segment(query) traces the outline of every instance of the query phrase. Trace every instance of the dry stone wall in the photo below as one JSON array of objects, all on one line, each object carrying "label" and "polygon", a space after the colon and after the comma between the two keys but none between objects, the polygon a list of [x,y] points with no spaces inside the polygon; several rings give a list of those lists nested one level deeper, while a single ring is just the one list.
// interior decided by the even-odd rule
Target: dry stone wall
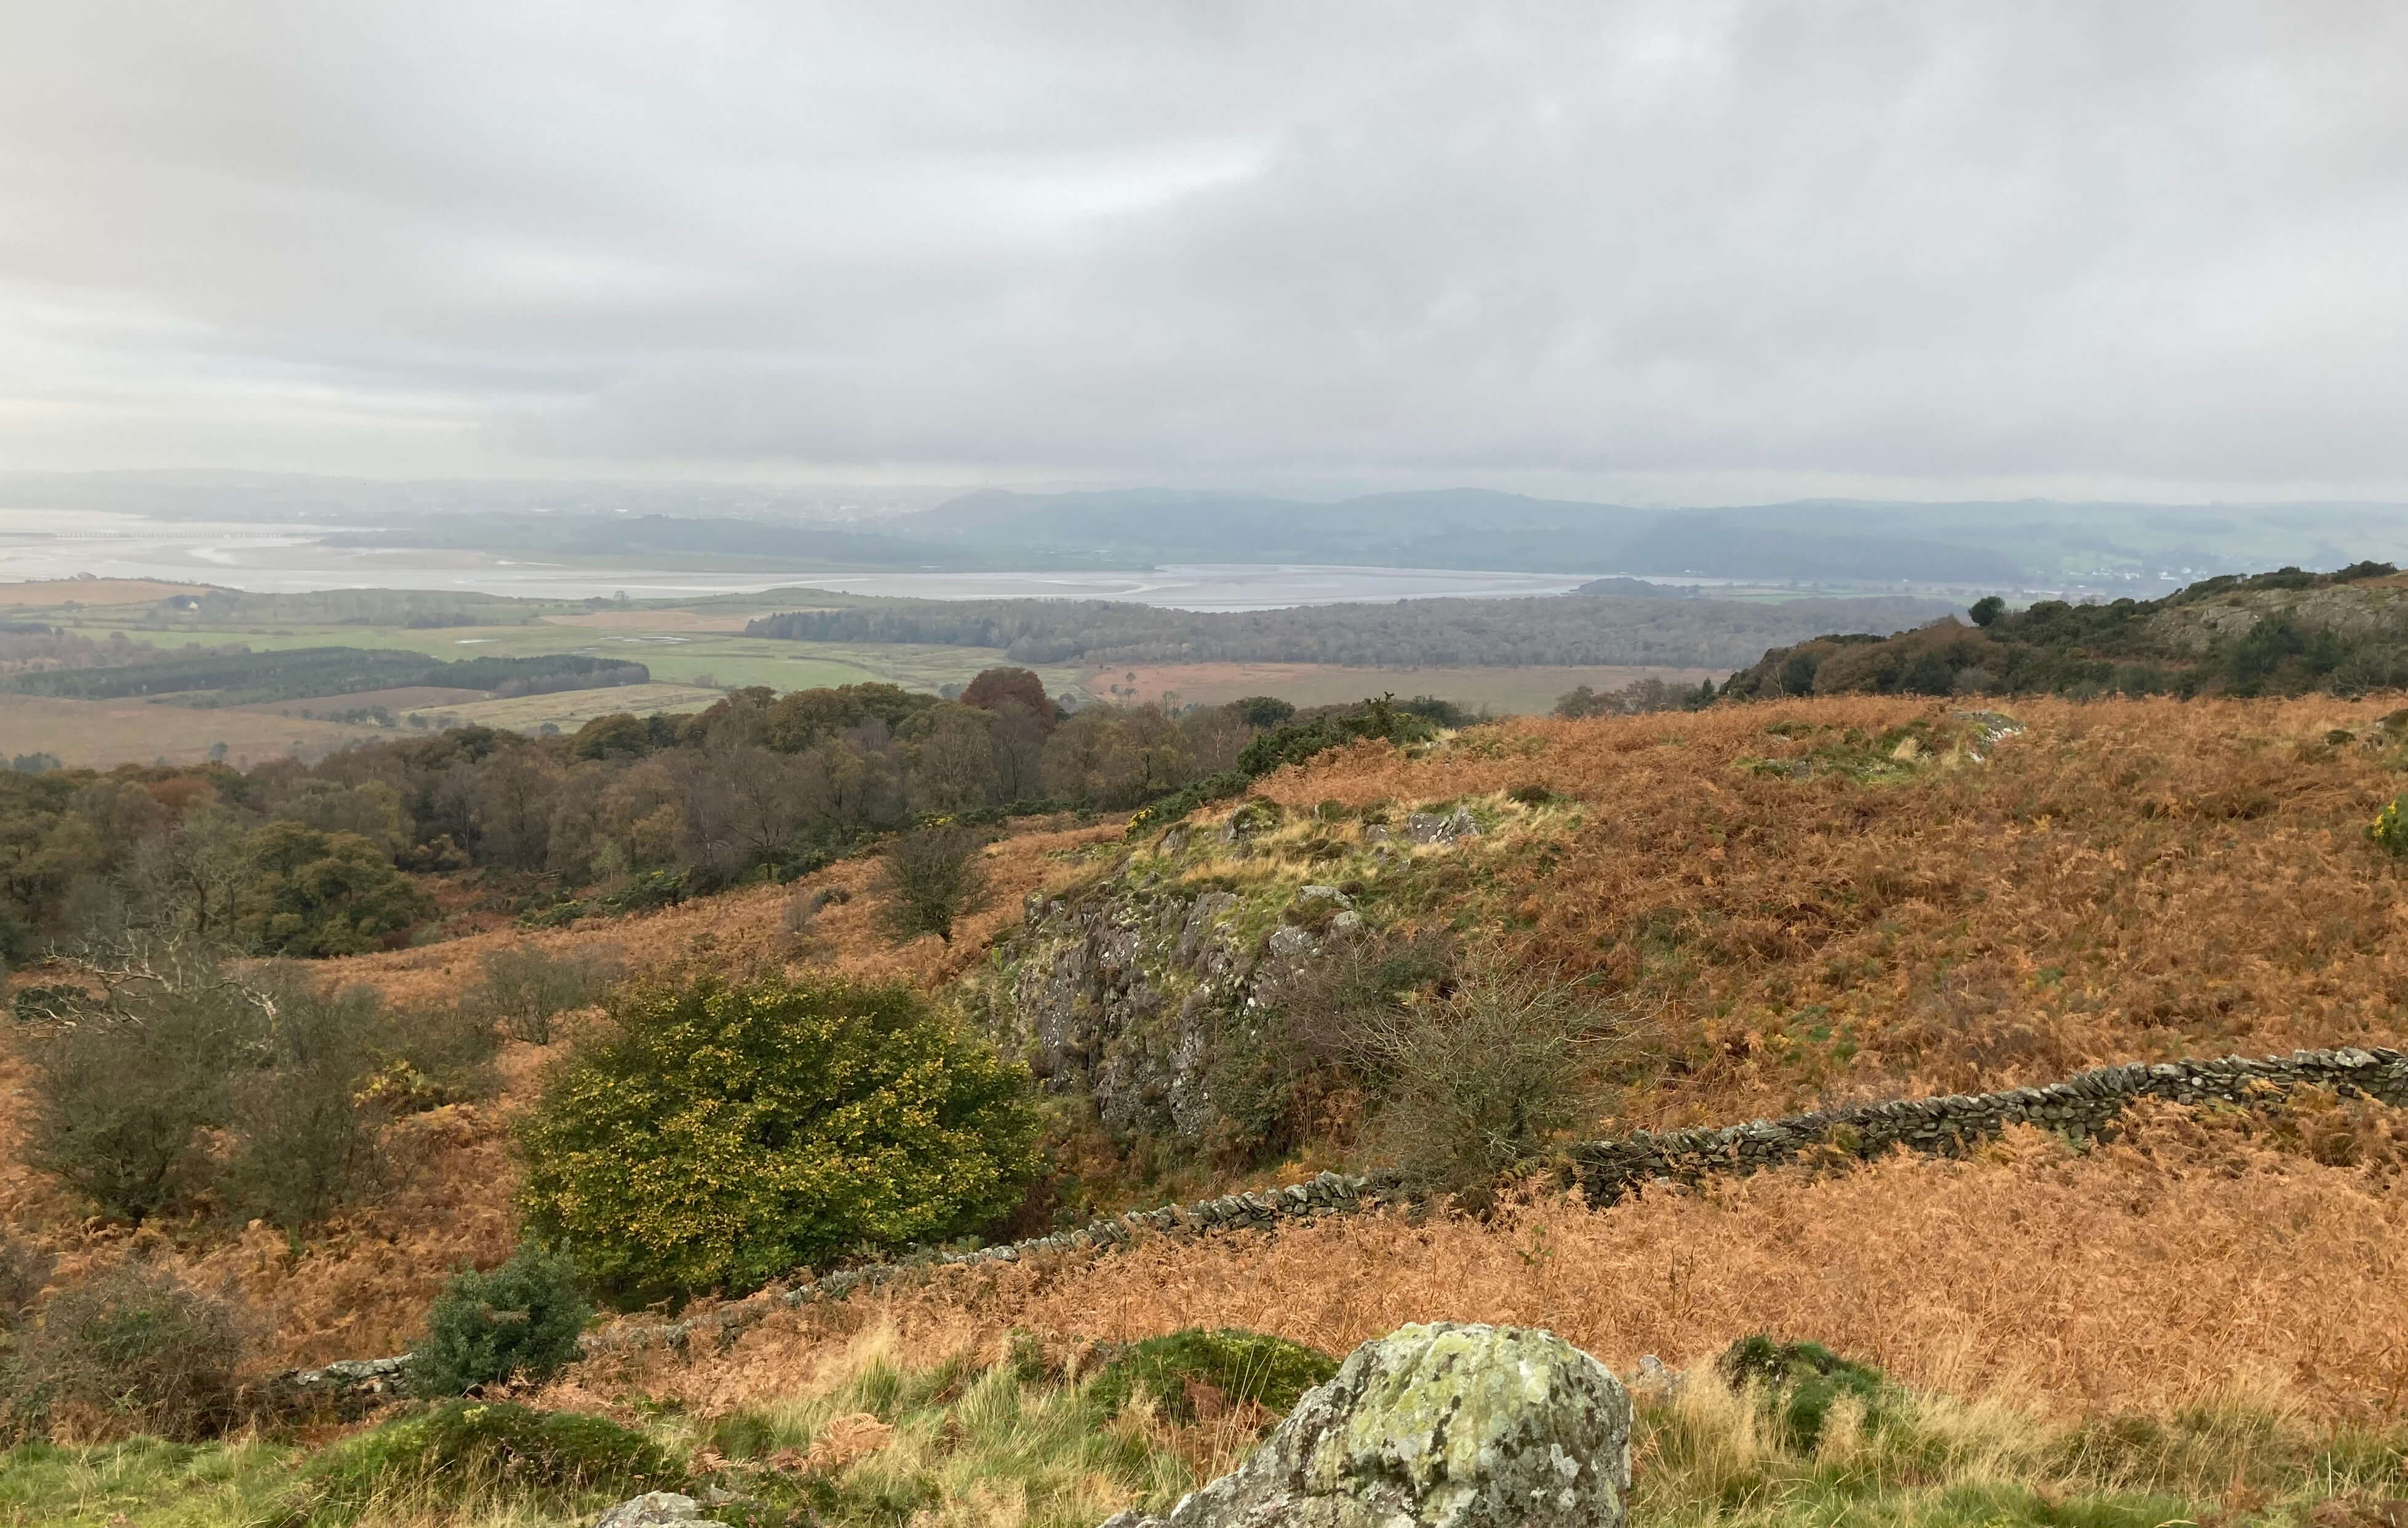
[{"label": "dry stone wall", "polygon": [[2135,1099],[2155,1098],[2179,1103],[2246,1103],[2308,1085],[2371,1097],[2389,1104],[2408,1104],[2408,1058],[2394,1050],[2344,1049],[2293,1052],[2289,1057],[2129,1064],[2095,1069],[2050,1085],[1986,1093],[1880,1103],[1727,1127],[1651,1132],[1580,1146],[1570,1151],[1579,1182],[1591,1201],[1603,1203],[1653,1180],[1691,1181],[1710,1174],[1751,1171],[1793,1160],[1802,1151],[1822,1148],[1869,1158],[1900,1146],[1927,1153],[1955,1153],[2015,1123],[2030,1123],[2081,1141],[2100,1134]]},{"label": "dry stone wall", "polygon": [[[1900,1147],[1928,1154],[1957,1154],[2017,1123],[2036,1125],[2082,1142],[2110,1132],[2122,1110],[2143,1097],[2186,1103],[2269,1102],[2304,1086],[2408,1107],[2408,1055],[2390,1049],[2341,1048],[2264,1058],[2129,1064],[2100,1068],[2042,1087],[1873,1103],[1726,1127],[1648,1132],[1572,1146],[1568,1154],[1578,1183],[1590,1202],[1603,1204],[1647,1185],[1695,1182],[1713,1175],[1746,1174],[1792,1161],[1817,1149],[1869,1159]],[[588,1355],[722,1342],[774,1311],[948,1269],[1096,1254],[1149,1235],[1195,1235],[1356,1212],[1399,1197],[1395,1181],[1326,1173],[1298,1184],[1111,1217],[1078,1229],[1010,1244],[837,1272],[671,1323],[624,1321],[581,1339]],[[279,1376],[278,1384],[297,1395],[330,1396],[392,1384],[399,1360],[366,1360]]]}]

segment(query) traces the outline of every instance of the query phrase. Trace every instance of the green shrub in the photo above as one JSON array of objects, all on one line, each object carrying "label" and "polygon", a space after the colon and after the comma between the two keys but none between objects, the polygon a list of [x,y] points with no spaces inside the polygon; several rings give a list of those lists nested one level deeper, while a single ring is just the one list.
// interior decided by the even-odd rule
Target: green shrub
[{"label": "green shrub", "polygon": [[762,1459],[773,1453],[781,1442],[781,1431],[774,1420],[760,1411],[745,1408],[713,1419],[704,1434],[703,1443],[727,1460],[739,1461]]},{"label": "green shrub", "polygon": [[552,1497],[584,1495],[618,1499],[687,1485],[687,1477],[660,1447],[642,1434],[597,1416],[540,1411],[509,1403],[453,1400],[426,1407],[328,1448],[307,1470],[309,1522],[347,1521],[374,1501],[388,1500],[435,1511],[480,1493]]},{"label": "green shrub", "polygon": [[1401,744],[1426,741],[1435,736],[1440,725],[1455,725],[1455,721],[1439,722],[1421,713],[1433,708],[1422,699],[1400,704],[1390,695],[1347,707],[1333,707],[1312,714],[1312,720],[1281,726],[1252,740],[1239,757],[1238,770],[1255,779],[1288,764],[1301,764],[1324,751],[1364,739],[1384,740]]},{"label": "green shrub", "polygon": [[258,1014],[244,1055],[248,1067],[228,1080],[226,1117],[235,1142],[217,1182],[230,1206],[244,1217],[259,1217],[289,1231],[318,1223],[342,1204],[357,1202],[380,1179],[380,1132],[387,1113],[379,1089],[363,1084],[397,1042],[397,1019],[370,987],[328,985],[296,962],[266,966],[245,980]]},{"label": "green shrub", "polygon": [[[64,984],[39,984],[20,988],[14,995],[11,1006],[12,1016],[18,1023],[34,1024],[56,1021],[91,1005],[91,996],[80,987]],[[5,973],[5,965],[0,965],[0,973]]]},{"label": "green shrub", "polygon": [[22,1334],[14,1408],[22,1419],[72,1420],[79,1432],[151,1433],[184,1441],[213,1435],[236,1420],[238,1368],[246,1346],[239,1318],[228,1303],[189,1289],[164,1272],[130,1263],[54,1294],[41,1306],[40,1319]]},{"label": "green shrub", "polygon": [[522,1133],[529,1171],[523,1198],[532,1228],[565,1247],[612,1297],[637,1302],[722,1288],[746,1291],[781,1275],[853,1253],[964,1234],[1013,1207],[1033,1173],[1035,1123],[1025,1074],[909,988],[817,978],[727,986],[709,977],[682,987],[631,994],[617,1006],[615,1027],[561,1066]]},{"label": "green shrub", "polygon": [[1320,1132],[1345,1128],[1361,1110],[1352,1100],[1377,1101],[1386,1076],[1362,1064],[1364,1037],[1391,1026],[1415,1002],[1436,1002],[1452,977],[1456,957],[1454,938],[1443,930],[1374,930],[1329,944],[1316,959],[1275,972],[1258,985],[1259,1043],[1217,1045],[1207,1071],[1208,1084],[1219,1116],[1212,1146],[1216,1158],[1229,1166],[1249,1167],[1290,1155]]},{"label": "green shrub", "polygon": [[1239,1329],[1190,1329],[1135,1343],[1108,1362],[1094,1382],[1089,1397],[1107,1417],[1117,1415],[1134,1397],[1150,1397],[1160,1414],[1184,1422],[1197,1420],[1190,1382],[1218,1390],[1231,1405],[1252,1402],[1279,1416],[1291,1410],[1305,1391],[1329,1380],[1339,1369],[1338,1361],[1315,1349],[1278,1337]]},{"label": "green shrub", "polygon": [[1845,1396],[1864,1405],[1868,1420],[1878,1419],[1885,1404],[1897,1398],[1892,1382],[1879,1369],[1839,1357],[1822,1345],[1810,1342],[1784,1343],[1758,1333],[1737,1341],[1716,1360],[1716,1371],[1735,1389],[1753,1389],[1785,1446],[1804,1454],[1813,1452],[1833,1406]]},{"label": "green shrub", "polygon": [[1280,825],[1283,817],[1283,810],[1279,803],[1267,798],[1252,797],[1241,802],[1232,813],[1226,824],[1230,834],[1242,837],[1270,831]]},{"label": "green shrub", "polygon": [[578,1355],[578,1337],[593,1309],[579,1290],[576,1266],[567,1258],[530,1245],[491,1274],[466,1270],[453,1274],[428,1312],[426,1335],[409,1355],[409,1389],[423,1397],[456,1396],[475,1386],[504,1383],[518,1375],[537,1383],[552,1377]]},{"label": "green shrub", "polygon": [[1232,769],[1219,772],[1192,783],[1133,814],[1125,834],[1133,841],[1168,824],[1178,822],[1203,805],[1241,795],[1252,784],[1252,776]]},{"label": "green shrub", "polygon": [[490,1096],[497,1084],[491,1065],[501,1045],[499,1034],[490,1016],[471,1002],[459,1005],[390,1011],[381,1028],[372,1070],[362,1079],[362,1100],[389,1115],[409,1114],[452,1103]]}]

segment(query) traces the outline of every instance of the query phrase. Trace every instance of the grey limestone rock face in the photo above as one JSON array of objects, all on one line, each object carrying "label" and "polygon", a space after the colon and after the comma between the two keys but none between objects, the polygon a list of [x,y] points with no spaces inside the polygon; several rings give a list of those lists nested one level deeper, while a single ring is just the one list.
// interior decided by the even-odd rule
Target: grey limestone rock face
[{"label": "grey limestone rock face", "polygon": [[1629,1480],[1630,1399],[1621,1383],[1598,1361],[1544,1330],[1449,1323],[1413,1324],[1354,1351],[1332,1380],[1312,1391],[1237,1470],[1184,1498],[1164,1521],[1120,1513],[1111,1528],[1625,1528]]}]

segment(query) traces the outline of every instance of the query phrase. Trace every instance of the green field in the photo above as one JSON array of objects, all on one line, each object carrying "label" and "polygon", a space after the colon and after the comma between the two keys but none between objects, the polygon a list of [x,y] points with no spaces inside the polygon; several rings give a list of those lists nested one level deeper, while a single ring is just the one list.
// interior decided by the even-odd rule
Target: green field
[{"label": "green field", "polygon": [[[718,632],[673,629],[681,611],[662,612],[667,629],[647,630],[633,627],[608,630],[552,624],[420,629],[351,625],[179,623],[169,631],[135,620],[94,620],[94,612],[81,610],[62,623],[79,634],[105,640],[113,630],[172,648],[190,641],[216,644],[237,642],[260,652],[334,645],[413,651],[448,661],[480,656],[527,656],[566,653],[644,663],[656,682],[729,687],[762,685],[781,691],[880,681],[927,690],[966,683],[982,670],[1009,661],[1000,651],[966,647],[794,642]],[[1038,670],[1054,694],[1078,688],[1082,670],[1070,666],[1046,666]]]},{"label": "green field", "polygon": [[[965,684],[980,670],[1007,661],[1000,651],[972,647],[795,642],[741,635],[747,615],[812,603],[792,594],[625,605],[467,597],[456,602],[478,619],[509,624],[439,626],[344,620],[343,594],[242,598],[239,615],[165,614],[159,600],[181,587],[84,582],[61,587],[78,599],[34,603],[19,584],[6,613],[10,621],[46,624],[103,643],[120,635],[174,659],[189,643],[210,648],[239,644],[257,654],[334,646],[413,653],[440,660],[576,655],[647,666],[653,683],[498,699],[404,700],[394,691],[395,728],[337,723],[343,697],[308,697],[200,708],[158,700],[0,696],[9,756],[49,754],[71,765],[104,767],[122,762],[198,762],[217,750],[247,763],[287,753],[310,758],[352,742],[416,734],[402,724],[412,711],[451,723],[571,731],[600,714],[701,711],[729,688],[758,685],[781,691],[882,681],[926,692]],[[1082,699],[1082,670],[1049,665],[1039,670],[1052,693]],[[386,610],[419,597],[367,591],[360,599]],[[280,608],[311,618],[279,620]]]}]

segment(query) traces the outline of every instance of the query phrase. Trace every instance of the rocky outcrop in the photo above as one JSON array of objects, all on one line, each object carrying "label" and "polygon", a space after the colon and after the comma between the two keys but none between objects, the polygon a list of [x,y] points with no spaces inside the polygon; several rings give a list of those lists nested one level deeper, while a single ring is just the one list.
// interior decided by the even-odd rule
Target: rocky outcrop
[{"label": "rocky outcrop", "polygon": [[1016,962],[1005,979],[990,988],[982,1018],[1006,1053],[1023,1057],[1046,1091],[1092,1095],[1106,1128],[1123,1136],[1154,1135],[1200,1141],[1214,1120],[1208,1073],[1216,1044],[1243,1013],[1259,959],[1228,927],[1240,899],[1226,891],[1128,890],[1104,886],[1069,899],[1031,896],[1011,949]]},{"label": "rocky outcrop", "polygon": [[[982,987],[979,1017],[1005,1052],[1024,1058],[1046,1091],[1092,1097],[1105,1128],[1123,1137],[1168,1138],[1190,1146],[1208,1138],[1220,1117],[1213,1099],[1212,1068],[1216,1055],[1260,1043],[1253,999],[1258,986],[1317,958],[1327,936],[1345,937],[1363,927],[1347,898],[1333,886],[1256,888],[1250,902],[1230,891],[1105,883],[1068,897],[1031,896],[1005,952],[1006,969]],[[1290,902],[1326,932],[1278,920]]]},{"label": "rocky outcrop", "polygon": [[2220,642],[2237,641],[2268,617],[2282,616],[2309,630],[2328,630],[2348,641],[2408,637],[2408,590],[2386,582],[2362,581],[2301,588],[2236,589],[2168,604],[2148,619],[2150,637],[2168,650],[2195,657],[2207,656]]},{"label": "rocky outcrop", "polygon": [[1598,1362],[1547,1331],[1436,1322],[1410,1326],[1354,1350],[1330,1381],[1309,1393],[1237,1470],[1187,1496],[1162,1521],[1125,1511],[1105,1528],[1479,1528],[1508,1524],[1544,1528],[1623,1528],[1630,1477],[1631,1400],[1618,1380]]}]

